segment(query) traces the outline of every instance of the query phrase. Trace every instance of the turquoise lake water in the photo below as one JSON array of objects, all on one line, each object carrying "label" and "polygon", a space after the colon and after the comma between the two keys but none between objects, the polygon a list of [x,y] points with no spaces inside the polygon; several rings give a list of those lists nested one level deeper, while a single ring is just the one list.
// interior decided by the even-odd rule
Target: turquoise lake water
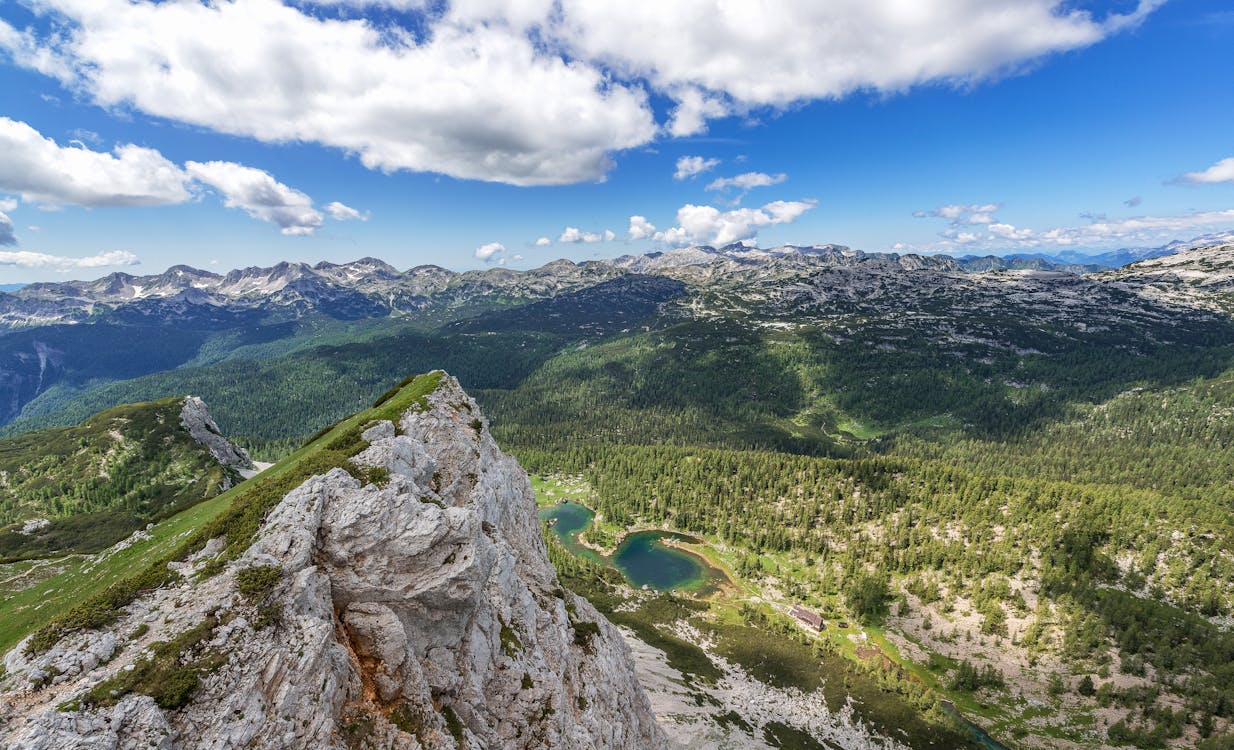
[{"label": "turquoise lake water", "polygon": [[557,519],[552,528],[555,534],[572,553],[598,563],[615,567],[635,587],[647,586],[661,591],[686,589],[706,594],[714,591],[726,578],[722,572],[709,565],[699,556],[665,545],[664,540],[698,541],[687,535],[661,531],[640,531],[628,535],[609,558],[579,544],[578,536],[591,522],[593,514],[587,507],[567,502],[539,510],[540,518],[546,521]]}]

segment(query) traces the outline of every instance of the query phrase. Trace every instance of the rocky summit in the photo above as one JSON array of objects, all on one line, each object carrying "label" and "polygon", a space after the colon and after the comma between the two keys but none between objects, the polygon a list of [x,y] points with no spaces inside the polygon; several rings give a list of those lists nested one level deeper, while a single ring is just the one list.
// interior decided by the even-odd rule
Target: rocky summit
[{"label": "rocky summit", "polygon": [[[235,549],[244,532],[236,526],[170,565],[169,583],[142,591],[92,628],[71,619],[27,638],[5,655],[0,687],[0,745],[17,750],[132,748],[656,748],[665,746],[621,635],[587,601],[563,589],[548,559],[528,479],[515,460],[499,451],[477,406],[453,378],[437,372],[429,390],[400,412],[358,423],[357,452],[339,466],[312,475],[276,500],[245,547]],[[313,453],[311,446],[267,472],[291,471]]]}]

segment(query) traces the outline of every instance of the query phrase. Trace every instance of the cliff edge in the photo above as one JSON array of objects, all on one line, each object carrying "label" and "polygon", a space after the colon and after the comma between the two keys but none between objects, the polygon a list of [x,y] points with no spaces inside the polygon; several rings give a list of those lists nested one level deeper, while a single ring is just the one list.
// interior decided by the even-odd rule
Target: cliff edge
[{"label": "cliff edge", "polygon": [[36,633],[6,655],[0,685],[0,743],[14,749],[155,748],[659,748],[665,745],[620,634],[584,600],[561,588],[545,551],[530,484],[515,460],[499,451],[477,406],[452,377],[434,372],[427,392],[390,418],[357,420],[356,453],[341,465],[310,476],[274,502],[248,545],[236,551],[237,528],[169,564],[175,581],[137,595],[102,626],[81,630],[72,619],[54,628],[58,641]]}]

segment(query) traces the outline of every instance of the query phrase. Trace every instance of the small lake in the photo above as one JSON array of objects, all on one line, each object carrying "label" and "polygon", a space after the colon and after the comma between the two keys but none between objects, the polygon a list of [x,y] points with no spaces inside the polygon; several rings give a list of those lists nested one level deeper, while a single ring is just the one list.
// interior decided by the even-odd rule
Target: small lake
[{"label": "small lake", "polygon": [[541,520],[557,519],[551,528],[566,548],[574,554],[604,565],[615,567],[635,587],[647,586],[659,590],[688,590],[703,594],[714,592],[727,578],[723,572],[709,565],[699,556],[666,544],[665,541],[698,542],[696,538],[684,534],[652,530],[635,532],[626,536],[610,558],[579,544],[578,536],[590,524],[594,514],[587,508],[576,503],[566,502],[539,510]]}]

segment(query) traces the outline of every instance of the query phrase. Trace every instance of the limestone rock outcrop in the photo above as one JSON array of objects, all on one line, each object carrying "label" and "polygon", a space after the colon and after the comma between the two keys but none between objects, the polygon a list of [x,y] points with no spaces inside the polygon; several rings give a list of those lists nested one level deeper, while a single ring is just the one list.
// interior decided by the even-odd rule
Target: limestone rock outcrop
[{"label": "limestone rock outcrop", "polygon": [[243,448],[235,445],[225,438],[209,413],[203,400],[195,396],[187,396],[181,412],[181,424],[197,443],[207,448],[222,465],[238,470],[251,469],[255,466],[250,456]]},{"label": "limestone rock outcrop", "polygon": [[[208,556],[180,563],[184,582],[140,597],[108,629],[70,635],[45,654],[31,657],[21,644],[7,655],[0,700],[0,745],[24,750],[147,747],[204,748],[510,748],[661,748],[665,745],[620,633],[584,600],[561,588],[546,553],[528,479],[515,460],[499,451],[477,406],[450,376],[443,376],[436,390],[397,419],[366,426],[353,472],[339,468],[306,480],[272,508],[249,549],[214,575],[200,574]],[[189,698],[166,689],[116,688],[167,654],[167,642],[186,644],[172,665],[198,681]],[[50,678],[52,662],[72,666]]]}]

